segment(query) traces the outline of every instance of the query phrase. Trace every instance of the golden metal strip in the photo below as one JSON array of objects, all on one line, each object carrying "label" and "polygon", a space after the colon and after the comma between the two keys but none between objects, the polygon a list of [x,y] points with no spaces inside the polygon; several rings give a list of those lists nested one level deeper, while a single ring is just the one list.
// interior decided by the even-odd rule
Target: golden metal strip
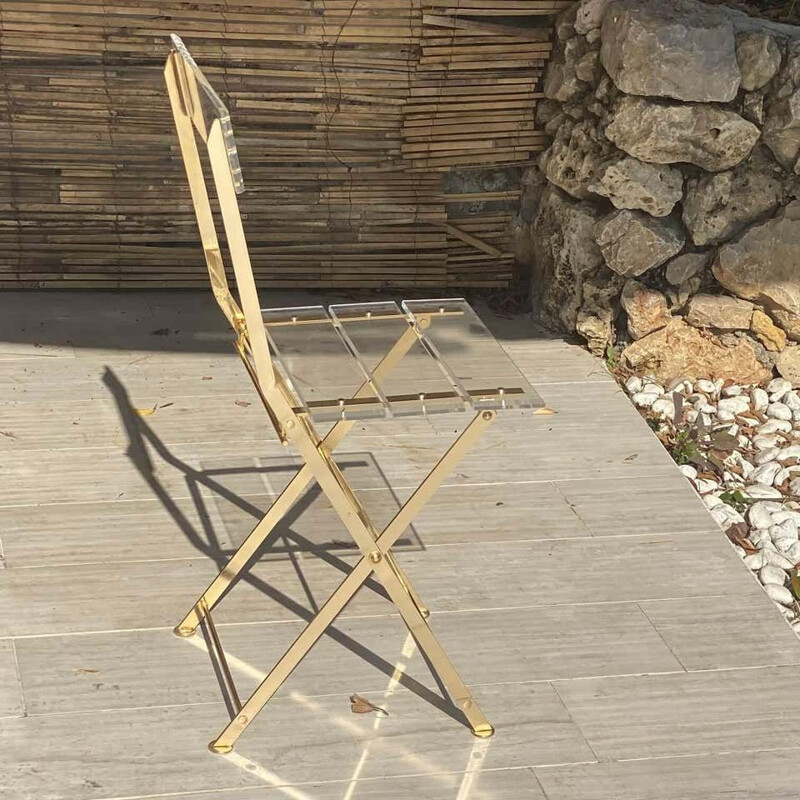
[{"label": "golden metal strip", "polygon": [[218,661],[222,675],[223,682],[237,713],[241,709],[242,705],[223,649],[211,614],[207,610],[203,621],[209,633],[209,639]]},{"label": "golden metal strip", "polygon": [[[213,609],[230,585],[246,566],[275,526],[297,500],[313,477],[310,467],[304,465],[292,479],[261,520],[254,528],[224,568],[206,589],[174,631],[178,636],[192,636],[205,613],[204,608]],[[415,334],[410,327],[400,338],[374,369],[373,373],[377,379],[381,379],[390,373],[406,354],[416,340]],[[329,452],[333,452],[353,426],[354,422],[347,420],[335,424],[322,441],[322,446]],[[371,390],[365,382],[355,395]],[[274,426],[280,431],[281,424],[271,411]],[[265,405],[269,405],[262,395]]]},{"label": "golden metal strip", "polygon": [[[490,735],[491,727],[447,657],[406,589],[385,561],[391,547],[496,416],[494,412],[479,413],[433,468],[381,534],[372,541],[368,528],[361,520],[363,509],[350,507],[346,494],[335,490],[329,494],[331,480],[336,481],[336,474],[320,475],[322,488],[359,544],[364,543],[362,557],[243,706],[240,713],[209,746],[215,752],[229,752],[236,740],[279,688],[368,577],[375,571],[410,630],[429,659],[453,700],[464,713],[476,735]],[[319,462],[314,459],[306,465],[320,467]],[[328,469],[324,463],[322,473]]]},{"label": "golden metal strip", "polygon": [[255,371],[262,390],[267,391],[275,386],[275,375],[261,313],[260,305],[243,228],[225,141],[220,121],[216,118],[212,123],[207,143],[208,153],[228,247],[236,280],[236,284],[247,329],[247,338],[253,358]]}]

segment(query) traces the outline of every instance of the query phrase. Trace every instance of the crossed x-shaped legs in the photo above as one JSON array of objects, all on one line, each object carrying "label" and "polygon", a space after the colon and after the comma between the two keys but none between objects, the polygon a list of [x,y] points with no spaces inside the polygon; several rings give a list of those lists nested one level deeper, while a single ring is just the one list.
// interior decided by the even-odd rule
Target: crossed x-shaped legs
[{"label": "crossed x-shaped legs", "polygon": [[[363,584],[374,572],[455,704],[464,714],[473,732],[479,736],[491,736],[493,730],[427,623],[428,612],[417,596],[410,582],[395,561],[391,547],[496,416],[495,411],[483,411],[478,414],[430,472],[382,532],[378,532],[333,459],[332,453],[354,423],[347,421],[338,422],[321,441],[303,416],[295,415],[290,421],[290,437],[305,463],[217,577],[210,585],[175,630],[180,637],[192,635],[235,579],[240,575],[279,520],[286,514],[311,480],[316,480],[360,549],[361,558],[239,711],[209,748],[217,753],[229,752],[236,740],[291,673]],[[377,379],[388,372],[406,352],[417,337],[410,328],[374,371]],[[285,405],[279,396],[272,398],[278,407]]]}]

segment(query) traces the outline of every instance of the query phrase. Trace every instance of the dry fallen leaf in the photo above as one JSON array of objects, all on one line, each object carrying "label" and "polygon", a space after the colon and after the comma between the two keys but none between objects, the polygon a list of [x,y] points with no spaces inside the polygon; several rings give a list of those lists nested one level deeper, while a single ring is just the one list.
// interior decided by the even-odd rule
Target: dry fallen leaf
[{"label": "dry fallen leaf", "polygon": [[375,705],[365,698],[355,693],[350,696],[351,706],[351,711],[354,713],[361,714],[375,712],[388,716],[390,714],[384,709]]},{"label": "dry fallen leaf", "polygon": [[172,402],[167,402],[169,403],[164,403],[158,406],[159,409],[167,408],[174,405],[174,403]]},{"label": "dry fallen leaf", "polygon": [[157,404],[153,404],[155,405],[151,408],[139,408],[135,409],[138,415],[142,417],[146,417],[154,414],[157,409]]},{"label": "dry fallen leaf", "polygon": [[638,458],[638,453],[634,453],[624,458],[624,461],[629,462],[633,461]]},{"label": "dry fallen leaf", "polygon": [[212,376],[203,376],[202,375],[201,380],[205,381],[214,379],[212,377]]},{"label": "dry fallen leaf", "polygon": [[75,675],[86,674],[94,674],[99,673],[98,669],[80,668],[73,671]]},{"label": "dry fallen leaf", "polygon": [[251,405],[251,403],[247,401],[240,400],[236,400],[234,401],[237,406],[244,407]]},{"label": "dry fallen leaf", "polygon": [[16,435],[9,431],[0,430],[0,435],[4,436],[11,439],[17,439]]}]

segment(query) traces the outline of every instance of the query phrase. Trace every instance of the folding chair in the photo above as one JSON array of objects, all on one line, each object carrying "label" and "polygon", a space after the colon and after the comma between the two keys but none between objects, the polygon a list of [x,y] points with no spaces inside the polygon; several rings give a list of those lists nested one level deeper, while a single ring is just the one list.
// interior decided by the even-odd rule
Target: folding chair
[{"label": "folding chair", "polygon": [[[179,38],[172,35],[172,49],[166,63],[165,76],[214,296],[235,331],[235,345],[281,443],[294,445],[305,462],[228,563],[197,600],[174,631],[178,636],[190,636],[204,623],[235,708],[231,720],[209,747],[213,752],[226,753],[365,582],[375,573],[444,688],[477,737],[490,737],[494,731],[429,626],[429,613],[391,552],[394,543],[495,418],[504,409],[542,409],[543,403],[464,299],[364,303],[261,310],[236,197],[244,188],[229,113]],[[240,704],[210,612],[249,566],[263,542],[312,480],[317,482],[361,552],[360,559],[251,696]],[[476,412],[472,420],[382,531],[376,528],[334,460],[333,453],[356,420],[464,411]],[[229,289],[195,134],[206,146],[239,298],[238,303]],[[316,423],[334,423],[323,437],[317,432]]]}]

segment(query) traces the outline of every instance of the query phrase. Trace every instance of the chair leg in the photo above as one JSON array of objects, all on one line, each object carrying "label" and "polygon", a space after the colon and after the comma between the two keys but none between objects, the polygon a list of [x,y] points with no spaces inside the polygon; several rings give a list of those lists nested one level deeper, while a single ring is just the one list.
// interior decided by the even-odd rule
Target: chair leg
[{"label": "chair leg", "polygon": [[426,477],[380,535],[376,534],[365,511],[358,503],[332,459],[325,458],[309,439],[302,437],[296,444],[303,455],[308,457],[307,464],[362,551],[361,559],[297,638],[236,715],[209,747],[214,753],[226,753],[284,682],[361,586],[374,571],[386,589],[408,628],[436,671],[455,705],[463,712],[474,734],[478,736],[491,736],[493,730],[427,623],[412,585],[402,572],[395,571],[391,547],[494,418],[494,412],[479,413]]},{"label": "chair leg", "polygon": [[[175,634],[182,637],[192,636],[200,623],[219,601],[232,582],[237,578],[278,522],[288,511],[314,476],[310,468],[305,464],[297,473],[218,575],[206,589],[179,624],[174,629]],[[393,369],[418,339],[410,328],[398,340],[373,371],[374,378],[380,380]],[[334,425],[321,442],[321,446],[329,455],[337,447],[352,427],[354,422],[345,420]],[[356,398],[371,392],[366,383],[355,393]],[[255,383],[254,373],[250,373]]]}]

